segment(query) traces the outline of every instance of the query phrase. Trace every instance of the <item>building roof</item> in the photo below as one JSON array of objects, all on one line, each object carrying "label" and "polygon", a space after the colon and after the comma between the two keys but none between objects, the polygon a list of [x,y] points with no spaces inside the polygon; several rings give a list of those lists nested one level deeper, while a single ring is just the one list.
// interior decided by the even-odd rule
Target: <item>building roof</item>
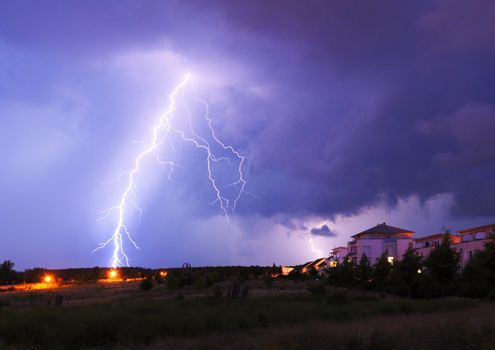
[{"label": "building roof", "polygon": [[325,262],[326,258],[320,258],[313,261],[311,261],[303,265],[301,269],[307,269],[314,268],[318,269],[319,265],[320,265]]},{"label": "building roof", "polygon": [[325,263],[326,259],[327,258],[321,258],[315,261],[314,262],[314,267],[317,268],[322,264]]},{"label": "building roof", "polygon": [[486,225],[462,230],[457,231],[461,234],[471,233],[474,232],[478,232],[486,230],[495,230],[495,224],[488,224],[490,225]]},{"label": "building roof", "polygon": [[352,236],[350,237],[357,237],[363,234],[383,234],[387,235],[394,234],[398,234],[407,233],[411,234],[415,233],[413,231],[386,225],[385,221],[384,223],[380,224],[377,225],[369,229]]}]

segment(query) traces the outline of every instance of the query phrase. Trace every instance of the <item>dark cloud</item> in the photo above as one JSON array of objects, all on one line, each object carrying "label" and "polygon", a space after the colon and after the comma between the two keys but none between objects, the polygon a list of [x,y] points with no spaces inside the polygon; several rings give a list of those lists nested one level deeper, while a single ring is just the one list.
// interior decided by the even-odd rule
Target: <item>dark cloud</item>
[{"label": "dark cloud", "polygon": [[311,229],[310,234],[316,236],[331,237],[335,237],[338,235],[327,226],[329,225],[324,224],[320,227],[316,227]]},{"label": "dark cloud", "polygon": [[[414,194],[424,199],[437,193],[450,192],[456,196],[456,215],[495,215],[491,201],[465,202],[465,198],[485,194],[465,191],[465,180],[472,177],[478,186],[487,188],[489,194],[493,193],[492,182],[484,182],[484,176],[494,176],[491,139],[485,135],[494,135],[493,115],[488,112],[495,107],[495,68],[489,62],[495,59],[495,43],[475,33],[492,33],[495,27],[490,18],[495,14],[493,6],[482,0],[472,3],[439,1],[435,3],[416,2],[405,10],[387,2],[386,8],[374,3],[365,8],[352,2],[329,4],[322,9],[316,7],[284,14],[258,17],[255,25],[239,14],[239,22],[255,33],[262,31],[264,35],[285,43],[293,50],[281,52],[291,59],[267,74],[281,86],[271,113],[273,119],[252,142],[254,173],[271,180],[259,193],[277,192],[265,209],[267,213],[278,212],[308,212],[328,215],[353,212],[365,205],[372,205],[382,194],[394,203],[397,198]],[[437,124],[439,115],[452,116],[440,132],[426,134],[418,130],[418,121]],[[445,45],[445,41],[462,36],[463,45]],[[279,188],[289,188],[286,199]],[[458,165],[456,170],[446,170],[447,165]],[[271,60],[260,55],[257,60]],[[474,14],[482,16],[479,22]],[[462,18],[461,24],[454,18]]]}]

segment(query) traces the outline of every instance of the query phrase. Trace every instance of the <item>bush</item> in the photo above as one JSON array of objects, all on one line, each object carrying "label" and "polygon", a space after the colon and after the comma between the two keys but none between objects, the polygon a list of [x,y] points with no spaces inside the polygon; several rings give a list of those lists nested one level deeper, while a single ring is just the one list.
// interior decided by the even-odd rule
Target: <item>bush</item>
[{"label": "bush", "polygon": [[327,302],[330,304],[344,304],[349,302],[349,298],[347,292],[343,291],[335,291],[331,293],[330,293],[327,298]]},{"label": "bush", "polygon": [[154,284],[151,278],[145,278],[140,284],[140,289],[144,291],[152,289],[154,286]]},{"label": "bush", "polygon": [[326,294],[326,286],[322,283],[312,283],[307,287],[307,291],[311,294],[316,295],[322,295]]},{"label": "bush", "polygon": [[222,292],[220,286],[216,285],[213,290],[213,294],[212,294],[211,298],[216,299],[220,299],[222,296]]}]

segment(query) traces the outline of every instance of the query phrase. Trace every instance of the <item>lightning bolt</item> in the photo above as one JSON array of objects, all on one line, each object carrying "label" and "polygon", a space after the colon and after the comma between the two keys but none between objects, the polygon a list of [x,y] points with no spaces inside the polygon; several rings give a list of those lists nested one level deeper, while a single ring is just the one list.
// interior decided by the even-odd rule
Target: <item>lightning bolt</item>
[{"label": "lightning bolt", "polygon": [[308,240],[310,247],[311,251],[317,255],[317,258],[321,258],[323,255],[322,251],[316,248],[312,237],[310,236],[308,236]]},{"label": "lightning bolt", "polygon": [[[129,205],[133,207],[141,217],[142,209],[135,203],[137,185],[136,176],[142,168],[141,164],[144,159],[152,156],[162,165],[168,167],[168,177],[170,181],[174,168],[179,165],[170,160],[162,160],[157,151],[166,142],[173,152],[175,151],[171,136],[176,135],[183,141],[191,144],[204,152],[208,178],[213,190],[215,197],[211,204],[218,203],[222,213],[230,223],[229,215],[234,212],[241,197],[244,193],[246,184],[243,168],[246,158],[239,153],[235,148],[222,142],[215,132],[210,116],[209,107],[205,100],[201,99],[192,85],[190,75],[186,75],[169,96],[169,107],[156,122],[152,129],[151,143],[138,142],[144,146],[144,150],[136,156],[133,167],[130,171],[124,172],[116,179],[108,183],[114,183],[126,178],[126,186],[120,197],[118,204],[103,211],[103,216],[97,220],[107,219],[111,214],[116,213],[117,219],[112,235],[109,239],[99,244],[93,253],[113,244],[113,253],[109,263],[113,268],[121,266],[129,266],[129,258],[124,249],[124,240],[129,241],[136,249],[140,249],[134,240],[126,224],[126,216]],[[234,187],[236,191],[233,201],[223,194],[223,187],[215,177],[213,173],[213,168],[216,163],[225,162],[232,166],[232,160],[225,156],[217,156],[213,150],[212,144],[206,139],[210,137],[213,142],[236,161],[237,165],[235,181],[224,187]],[[204,117],[209,133],[208,137],[202,137],[193,129],[192,114],[183,97],[186,87],[191,87],[196,101],[202,105],[205,112]],[[177,110],[179,102],[186,111],[188,118],[188,130],[184,130],[173,125],[174,114]]]}]

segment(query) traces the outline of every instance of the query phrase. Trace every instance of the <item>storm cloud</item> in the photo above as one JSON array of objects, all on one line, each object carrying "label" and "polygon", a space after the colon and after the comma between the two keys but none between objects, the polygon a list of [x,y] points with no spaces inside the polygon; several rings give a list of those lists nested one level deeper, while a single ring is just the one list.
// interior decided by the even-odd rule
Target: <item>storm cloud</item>
[{"label": "storm cloud", "polygon": [[330,237],[336,237],[337,235],[336,233],[329,229],[328,225],[325,224],[320,227],[316,227],[311,229],[310,234],[315,236]]}]

